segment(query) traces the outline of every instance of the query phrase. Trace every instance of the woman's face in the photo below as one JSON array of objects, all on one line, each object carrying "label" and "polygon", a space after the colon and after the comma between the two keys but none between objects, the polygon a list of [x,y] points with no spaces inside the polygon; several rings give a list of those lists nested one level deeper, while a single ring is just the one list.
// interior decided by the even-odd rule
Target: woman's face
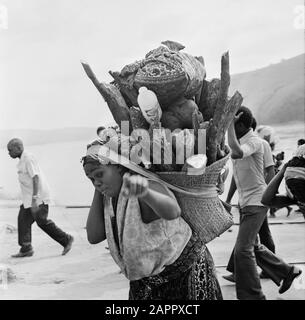
[{"label": "woman's face", "polygon": [[87,177],[91,180],[96,190],[105,195],[112,197],[118,196],[121,188],[122,183],[122,179],[121,170],[117,165],[103,165],[91,163],[87,163],[84,167],[85,172]]}]

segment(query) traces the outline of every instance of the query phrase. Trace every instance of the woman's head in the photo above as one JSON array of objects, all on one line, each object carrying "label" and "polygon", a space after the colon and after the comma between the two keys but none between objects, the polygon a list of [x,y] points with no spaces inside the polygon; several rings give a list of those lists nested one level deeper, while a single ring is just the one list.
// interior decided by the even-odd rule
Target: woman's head
[{"label": "woman's head", "polygon": [[123,179],[123,175],[128,170],[119,165],[115,164],[101,164],[99,161],[87,156],[84,159],[83,165],[86,176],[90,179],[94,186],[97,191],[110,197],[118,196],[120,191]]},{"label": "woman's head", "polygon": [[[121,153],[121,138],[112,131],[109,135],[105,134],[105,139],[99,139],[92,142],[91,144],[87,145],[87,153],[83,160],[83,167],[86,175],[92,182],[96,190],[105,195],[112,197],[118,196],[121,188],[124,173],[129,170],[115,162],[119,158],[112,159],[109,152],[112,150],[113,154],[117,156]],[[105,148],[106,143],[107,147]]]}]

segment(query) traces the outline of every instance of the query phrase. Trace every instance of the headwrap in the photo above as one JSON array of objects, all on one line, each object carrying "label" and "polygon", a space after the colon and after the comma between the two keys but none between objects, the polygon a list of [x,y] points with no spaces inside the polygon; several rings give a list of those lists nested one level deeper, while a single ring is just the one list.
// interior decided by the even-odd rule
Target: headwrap
[{"label": "headwrap", "polygon": [[101,136],[97,139],[87,145],[87,149],[86,156],[82,157],[83,165],[89,163],[87,162],[97,161],[101,164],[108,164],[119,163],[123,160],[128,159],[130,152],[131,146],[134,145],[134,141],[131,140],[129,136],[125,136],[121,134],[118,128],[110,127],[111,128],[104,129]]},{"label": "headwrap", "polygon": [[261,138],[265,140],[270,144],[274,144],[275,145],[278,141],[278,139],[273,128],[269,126],[264,126],[262,125],[257,128],[257,133],[259,136]]}]

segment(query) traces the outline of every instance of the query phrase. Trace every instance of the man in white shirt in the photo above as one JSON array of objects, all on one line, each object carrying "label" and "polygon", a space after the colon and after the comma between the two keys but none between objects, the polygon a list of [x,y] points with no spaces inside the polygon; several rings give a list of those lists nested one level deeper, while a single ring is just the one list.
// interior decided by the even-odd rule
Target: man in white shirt
[{"label": "man in white shirt", "polygon": [[[272,152],[270,146],[266,140],[262,139],[264,150],[264,172],[266,185],[270,182],[274,176],[274,164]],[[267,247],[271,251],[275,254],[275,246],[273,238],[269,227],[267,214],[259,231],[259,235],[260,243]],[[234,267],[234,248],[232,252],[227,266],[227,270],[233,274],[228,275],[224,275],[223,278],[231,282],[235,282]],[[231,184],[230,189],[227,196],[226,202],[230,204],[233,196],[236,190],[236,186],[234,176],[232,176]],[[252,128],[254,133],[257,125],[256,120],[253,116],[251,128]],[[260,278],[270,278],[262,272],[260,275]]]},{"label": "man in white shirt", "polygon": [[32,256],[34,252],[31,243],[31,227],[34,222],[45,232],[52,238],[64,247],[62,254],[63,256],[70,251],[74,238],[70,235],[69,235],[56,226],[54,222],[48,218],[49,200],[50,202],[49,189],[46,180],[35,158],[29,153],[24,150],[23,142],[19,139],[16,138],[9,141],[7,147],[9,154],[13,159],[18,158],[20,159],[17,166],[19,182],[21,187],[22,201],[18,217],[18,242],[21,247],[20,252],[11,257],[18,258]]},{"label": "man in white shirt", "polygon": [[260,280],[257,270],[257,265],[280,287],[279,292],[283,293],[289,289],[294,279],[300,273],[299,269],[286,263],[265,247],[258,242],[258,233],[265,219],[268,209],[262,205],[261,200],[266,187],[264,172],[264,149],[262,141],[258,136],[254,134],[251,126],[253,117],[251,111],[245,107],[241,107],[238,111],[228,130],[228,142],[231,149],[231,155],[233,163],[233,172],[239,197],[240,215],[240,224],[234,252],[234,258],[236,282],[236,288],[237,298],[243,300],[262,300],[266,298],[262,291]]}]

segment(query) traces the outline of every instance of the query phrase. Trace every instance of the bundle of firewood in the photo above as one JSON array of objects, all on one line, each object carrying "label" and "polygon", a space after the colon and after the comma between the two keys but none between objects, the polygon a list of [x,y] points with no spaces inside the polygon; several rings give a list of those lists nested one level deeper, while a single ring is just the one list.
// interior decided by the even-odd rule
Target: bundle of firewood
[{"label": "bundle of firewood", "polygon": [[[203,57],[196,57],[181,51],[185,48],[181,44],[171,41],[164,41],[160,47],[149,52],[143,59],[126,66],[119,72],[109,72],[114,80],[110,83],[99,82],[89,65],[82,62],[85,71],[106,102],[116,122],[120,127],[122,121],[129,121],[130,131],[141,128],[146,129],[151,133],[154,128],[164,128],[172,131],[193,129],[196,134],[200,128],[206,128],[206,153],[209,165],[222,158],[228,153],[228,148],[225,144],[225,134],[236,112],[242,103],[242,96],[236,91],[232,97],[228,98],[228,91],[230,83],[229,62],[229,52],[223,53],[221,60],[221,78],[207,81]],[[162,110],[162,117],[150,123],[143,116],[138,103],[139,88],[144,86],[156,94]],[[178,170],[174,165],[171,170]]]}]

